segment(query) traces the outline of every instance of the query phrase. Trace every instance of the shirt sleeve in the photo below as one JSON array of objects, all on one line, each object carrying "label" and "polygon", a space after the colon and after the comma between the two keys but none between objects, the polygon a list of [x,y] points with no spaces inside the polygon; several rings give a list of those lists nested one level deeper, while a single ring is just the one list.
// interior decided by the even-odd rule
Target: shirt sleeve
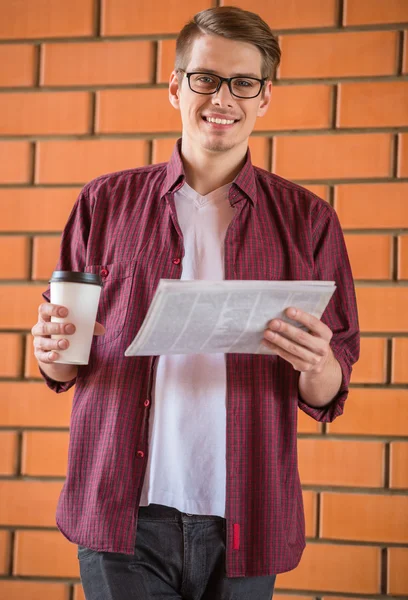
[{"label": "shirt sleeve", "polygon": [[[78,271],[84,271],[87,260],[87,251],[88,241],[91,223],[92,209],[88,191],[88,186],[85,186],[81,192],[72,210],[62,234],[59,259],[55,270]],[[65,392],[75,384],[76,379],[66,382],[58,382],[51,379],[39,368],[41,374],[48,387],[57,393]],[[46,301],[50,302],[50,289],[49,287],[41,294]]]},{"label": "shirt sleeve", "polygon": [[315,280],[335,281],[336,289],[321,319],[333,332],[331,347],[334,355],[340,365],[342,372],[342,379],[339,391],[335,397],[328,405],[319,408],[308,406],[299,395],[298,402],[300,409],[319,422],[330,422],[343,413],[344,406],[348,393],[352,367],[359,357],[360,339],[356,298],[352,274],[342,230],[336,213],[329,205],[322,207],[315,208],[313,219],[314,275]]}]

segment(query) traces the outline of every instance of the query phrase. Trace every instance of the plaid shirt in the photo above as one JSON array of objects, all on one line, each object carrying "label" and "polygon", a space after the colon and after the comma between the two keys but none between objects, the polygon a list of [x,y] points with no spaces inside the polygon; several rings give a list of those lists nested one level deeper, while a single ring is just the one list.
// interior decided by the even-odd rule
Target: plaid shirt
[{"label": "plaid shirt", "polygon": [[[80,367],[76,380],[61,384],[45,378],[50,388],[61,393],[76,384],[71,420],[68,471],[57,509],[57,525],[69,540],[95,550],[130,554],[134,553],[138,508],[148,453],[148,428],[155,357],[124,357],[124,352],[140,328],[160,278],[180,278],[184,252],[182,235],[177,220],[173,194],[185,182],[179,144],[169,162],[102,176],[84,186],[63,233],[58,269],[99,273],[105,279],[97,320],[106,326],[106,335],[94,338],[89,365]],[[343,412],[352,365],[358,358],[359,336],[354,287],[342,232],[334,209],[310,192],[275,175],[252,166],[249,153],[244,166],[230,187],[229,200],[236,211],[225,237],[225,279],[247,280],[334,280],[338,287],[322,319],[334,333],[331,346],[344,374],[337,398],[323,408],[311,408],[298,397],[298,372],[278,356],[226,354],[227,387],[226,490],[227,553],[226,568],[228,577],[272,575],[296,568],[305,545],[303,501],[297,466],[297,413],[299,407],[316,420],[330,422]]]}]

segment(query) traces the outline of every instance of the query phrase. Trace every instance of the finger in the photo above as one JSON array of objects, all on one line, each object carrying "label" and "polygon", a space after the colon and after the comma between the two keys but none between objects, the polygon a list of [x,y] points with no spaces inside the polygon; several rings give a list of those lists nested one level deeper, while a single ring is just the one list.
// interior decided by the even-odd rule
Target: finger
[{"label": "finger", "polygon": [[72,335],[76,330],[74,325],[70,323],[56,323],[48,321],[40,321],[35,325],[33,327],[31,332],[34,337],[41,337],[53,335]]},{"label": "finger", "polygon": [[40,305],[38,311],[39,317],[44,320],[49,321],[52,316],[61,318],[65,318],[68,314],[68,309],[63,306],[49,303],[45,302]]},{"label": "finger", "polygon": [[94,333],[94,335],[98,336],[103,335],[105,334],[106,330],[104,326],[101,323],[95,322]]},{"label": "finger", "polygon": [[314,334],[328,341],[330,341],[333,334],[329,327],[323,323],[320,319],[308,313],[294,307],[289,307],[285,312],[286,316],[295,321],[303,325]]},{"label": "finger", "polygon": [[[273,319],[268,325],[268,329],[265,331],[269,331],[277,333],[298,345],[302,346],[323,357],[327,351],[327,341],[315,335],[312,335],[300,328],[279,319]],[[268,339],[272,340],[272,335]]]},{"label": "finger", "polygon": [[311,365],[297,357],[293,355],[276,345],[271,343],[265,339],[261,342],[271,350],[277,355],[291,364],[295,370],[302,371],[307,371],[311,369]]},{"label": "finger", "polygon": [[36,356],[37,360],[41,363],[50,364],[54,362],[60,358],[60,357],[59,353],[55,351],[50,351],[52,352],[40,352],[36,354]]},{"label": "finger", "polygon": [[323,355],[318,355],[303,346],[300,345],[290,339],[288,339],[277,333],[267,330],[265,333],[265,339],[269,342],[271,342],[275,349],[282,350],[286,355],[291,357],[290,363],[294,359],[299,359],[312,367],[316,366],[320,361]]},{"label": "finger", "polygon": [[69,346],[69,341],[64,338],[56,340],[54,339],[43,337],[39,337],[41,338],[34,339],[34,352],[36,356],[40,353],[45,352],[49,352],[55,350],[55,351],[62,350],[66,350]]}]

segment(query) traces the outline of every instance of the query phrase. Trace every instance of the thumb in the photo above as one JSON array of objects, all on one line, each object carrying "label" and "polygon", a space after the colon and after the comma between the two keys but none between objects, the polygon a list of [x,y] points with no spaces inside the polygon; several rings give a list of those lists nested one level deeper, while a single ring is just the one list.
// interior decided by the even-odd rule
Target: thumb
[{"label": "thumb", "polygon": [[94,333],[94,335],[100,336],[98,335],[104,335],[106,330],[105,331],[105,327],[101,324],[97,322],[95,322]]}]

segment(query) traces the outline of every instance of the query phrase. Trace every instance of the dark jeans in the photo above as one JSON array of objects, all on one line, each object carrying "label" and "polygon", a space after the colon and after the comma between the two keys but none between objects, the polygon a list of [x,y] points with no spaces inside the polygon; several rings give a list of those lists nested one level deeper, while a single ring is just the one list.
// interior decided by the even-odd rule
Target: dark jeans
[{"label": "dark jeans", "polygon": [[82,547],[78,548],[81,578],[85,594],[87,600],[270,600],[273,593],[275,577],[228,578],[225,574],[225,520],[219,517],[192,515],[188,515],[171,508],[155,505],[140,508],[135,551],[134,555],[93,551]]}]

